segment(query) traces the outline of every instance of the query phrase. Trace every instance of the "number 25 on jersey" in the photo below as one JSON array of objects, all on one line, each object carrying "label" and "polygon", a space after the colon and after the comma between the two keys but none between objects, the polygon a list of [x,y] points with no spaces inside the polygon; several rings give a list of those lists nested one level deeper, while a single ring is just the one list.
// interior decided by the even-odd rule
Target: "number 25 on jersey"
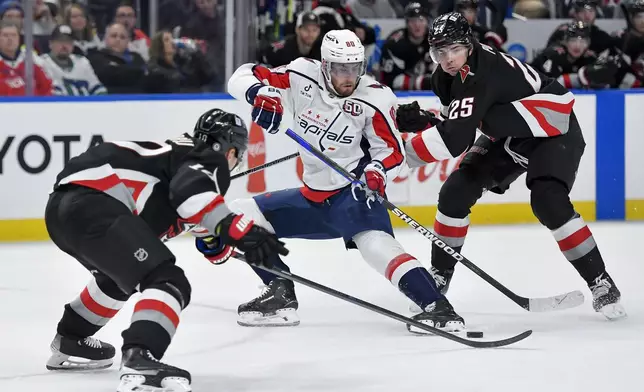
[{"label": "number 25 on jersey", "polygon": [[448,119],[454,120],[455,119],[468,117],[472,115],[473,111],[474,97],[468,97],[458,100],[454,100],[450,103],[448,111]]}]

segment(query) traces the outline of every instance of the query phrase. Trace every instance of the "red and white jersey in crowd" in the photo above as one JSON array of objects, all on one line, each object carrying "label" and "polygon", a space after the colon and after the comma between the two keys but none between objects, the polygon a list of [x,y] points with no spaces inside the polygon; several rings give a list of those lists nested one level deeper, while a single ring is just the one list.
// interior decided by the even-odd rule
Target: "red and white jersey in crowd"
[{"label": "red and white jersey in crowd", "polygon": [[[319,61],[299,57],[286,66],[270,69],[254,64],[243,64],[232,76],[228,83],[228,92],[237,99],[248,101],[247,93],[250,88],[261,83],[281,89],[283,105],[293,113],[292,130],[346,169],[359,176],[366,164],[373,160],[381,161],[390,180],[396,177],[405,159],[405,153],[395,120],[396,97],[390,89],[369,76],[363,76],[353,94],[348,97],[337,97],[327,90]],[[349,184],[346,179],[304,149],[299,148],[303,165],[304,196],[311,200],[320,201]]]},{"label": "red and white jersey in crowd", "polygon": [[[22,48],[15,59],[9,59],[0,55],[0,96],[26,96],[25,66],[25,52]],[[34,94],[38,96],[47,96],[52,94],[52,81],[42,67],[42,62],[34,52],[34,65],[33,69],[34,85]]]}]

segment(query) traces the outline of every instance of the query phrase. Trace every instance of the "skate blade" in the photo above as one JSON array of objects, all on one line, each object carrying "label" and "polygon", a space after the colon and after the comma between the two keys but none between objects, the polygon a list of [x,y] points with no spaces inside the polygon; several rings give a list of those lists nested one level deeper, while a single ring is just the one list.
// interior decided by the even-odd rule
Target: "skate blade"
[{"label": "skate blade", "polygon": [[[467,330],[464,324],[460,322],[453,321],[447,322],[445,326],[441,327],[430,321],[425,320],[420,322],[429,326],[439,329],[439,330],[457,335],[463,334],[463,336],[466,334]],[[424,330],[418,328],[412,325],[407,324],[407,328],[410,333],[418,335],[434,335],[431,332]]]},{"label": "skate blade", "polygon": [[598,311],[605,316],[608,320],[615,321],[627,317],[626,311],[623,306],[619,303],[607,304]]},{"label": "skate blade", "polygon": [[295,309],[290,308],[286,309],[281,309],[270,315],[265,315],[258,312],[245,312],[239,313],[238,325],[248,327],[281,327],[296,326],[300,324],[300,320]]},{"label": "skate blade", "polygon": [[147,378],[143,375],[129,374],[121,376],[120,384],[117,389],[117,392],[191,392],[192,390],[188,379],[181,377],[166,377],[162,379],[159,386],[145,384]]},{"label": "skate blade", "polygon": [[57,352],[51,356],[46,365],[47,370],[60,371],[89,371],[105,369],[113,365],[113,358],[101,360],[95,360],[79,357],[70,356]]}]

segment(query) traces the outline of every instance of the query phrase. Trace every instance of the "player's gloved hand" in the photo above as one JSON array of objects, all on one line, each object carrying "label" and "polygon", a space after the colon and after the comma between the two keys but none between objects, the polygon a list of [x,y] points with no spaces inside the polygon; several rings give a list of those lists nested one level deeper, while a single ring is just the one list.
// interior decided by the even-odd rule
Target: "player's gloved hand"
[{"label": "player's gloved hand", "polygon": [[220,238],[213,236],[207,236],[195,239],[195,244],[197,248],[212,264],[219,265],[225,263],[232,255],[234,250],[233,246],[224,243]]},{"label": "player's gloved hand", "polygon": [[433,126],[439,123],[440,121],[433,113],[421,109],[417,101],[415,101],[409,104],[403,104],[399,106],[396,112],[396,120],[400,132],[418,132],[426,129],[428,125]]},{"label": "player's gloved hand", "polygon": [[271,86],[258,85],[249,89],[248,96],[253,106],[252,115],[252,121],[273,135],[278,132],[282,117],[283,111],[283,107],[281,103],[281,94],[278,89]]},{"label": "player's gloved hand", "polygon": [[603,88],[610,87],[616,84],[616,76],[621,64],[621,58],[618,56],[608,56],[600,58],[593,64],[581,68],[578,72],[582,80],[587,79],[588,87],[593,88]]},{"label": "player's gloved hand", "polygon": [[230,214],[220,222],[215,231],[224,243],[235,247],[244,252],[246,260],[249,264],[271,267],[272,265],[271,259],[278,255],[282,255],[286,256],[289,252],[284,243],[278,239],[276,235],[271,233],[260,226],[255,225],[253,221],[247,218],[242,215]]},{"label": "player's gloved hand", "polygon": [[384,196],[386,184],[386,175],[383,164],[378,161],[373,161],[366,165],[362,176],[361,177],[361,183],[356,183],[352,184],[352,195],[356,201],[366,201],[368,208],[371,208],[371,204],[376,200],[377,195]]}]

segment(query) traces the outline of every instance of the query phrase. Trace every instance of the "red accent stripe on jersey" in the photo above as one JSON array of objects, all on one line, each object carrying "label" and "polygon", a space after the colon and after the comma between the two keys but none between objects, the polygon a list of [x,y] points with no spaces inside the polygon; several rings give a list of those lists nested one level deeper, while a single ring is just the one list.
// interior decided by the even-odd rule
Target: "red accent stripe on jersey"
[{"label": "red accent stripe on jersey", "polygon": [[456,238],[464,238],[467,234],[469,226],[465,226],[459,227],[446,225],[442,223],[435,219],[434,224],[434,231],[440,236]]},{"label": "red accent stripe on jersey", "polygon": [[583,227],[567,237],[557,242],[561,251],[566,251],[575,248],[590,237],[592,236],[592,234],[587,226]]},{"label": "red accent stripe on jersey", "polygon": [[269,69],[259,65],[253,66],[253,73],[256,78],[263,82],[265,79],[271,86],[282,89],[290,88],[290,79],[288,73],[279,73],[273,72]]},{"label": "red accent stripe on jersey", "polygon": [[563,75],[562,75],[564,83],[564,87],[568,88],[572,88],[572,84],[571,79],[569,74],[565,74]]},{"label": "red accent stripe on jersey", "polygon": [[81,180],[71,181],[70,183],[78,185],[87,187],[98,190],[103,191],[107,190],[119,184],[121,180],[116,174],[112,174],[106,177],[94,180]]},{"label": "red accent stripe on jersey", "polygon": [[[412,138],[411,143],[412,147],[416,153],[419,158],[428,163],[436,162],[437,160],[429,151],[422,138],[422,134],[420,132]],[[430,126],[431,128],[431,124],[427,124]]]},{"label": "red accent stripe on jersey", "polygon": [[410,84],[410,78],[408,75],[404,75],[402,86],[402,90],[410,90],[409,86]]},{"label": "red accent stripe on jersey", "polygon": [[91,296],[86,286],[80,295],[81,302],[88,310],[95,314],[104,318],[112,318],[118,313],[119,309],[111,309],[103,306],[96,302]]},{"label": "red accent stripe on jersey", "polygon": [[165,303],[161,301],[153,299],[144,299],[137,302],[134,309],[134,314],[138,311],[149,310],[157,311],[161,313],[171,321],[175,328],[178,326],[180,320],[179,317],[171,307]]},{"label": "red accent stripe on jersey", "polygon": [[550,124],[542,113],[537,108],[543,108],[569,115],[572,111],[575,100],[573,98],[570,103],[564,104],[543,100],[520,100],[521,104],[534,116],[541,128],[545,131],[548,136],[556,136],[562,133],[555,127]]},{"label": "red accent stripe on jersey", "polygon": [[340,192],[340,190],[325,191],[315,190],[310,188],[305,185],[300,188],[301,194],[308,200],[319,203],[323,202],[327,199],[336,194]]},{"label": "red accent stripe on jersey", "polygon": [[376,110],[372,120],[372,126],[377,136],[384,140],[388,147],[392,148],[393,152],[382,161],[385,171],[401,164],[403,160],[403,156],[399,144],[394,135],[387,121],[379,110]]},{"label": "red accent stripe on jersey", "polygon": [[225,202],[224,198],[218,194],[214,199],[205,206],[196,214],[186,219],[187,222],[191,223],[196,224],[200,223],[204,215],[213,210],[221,204]]},{"label": "red accent stripe on jersey", "polygon": [[632,87],[635,88],[640,87],[642,86],[642,82],[638,79],[637,79],[633,82]]},{"label": "red accent stripe on jersey", "polygon": [[416,259],[408,253],[403,253],[390,261],[386,268],[385,273],[385,277],[390,281],[396,269],[406,262]]}]

